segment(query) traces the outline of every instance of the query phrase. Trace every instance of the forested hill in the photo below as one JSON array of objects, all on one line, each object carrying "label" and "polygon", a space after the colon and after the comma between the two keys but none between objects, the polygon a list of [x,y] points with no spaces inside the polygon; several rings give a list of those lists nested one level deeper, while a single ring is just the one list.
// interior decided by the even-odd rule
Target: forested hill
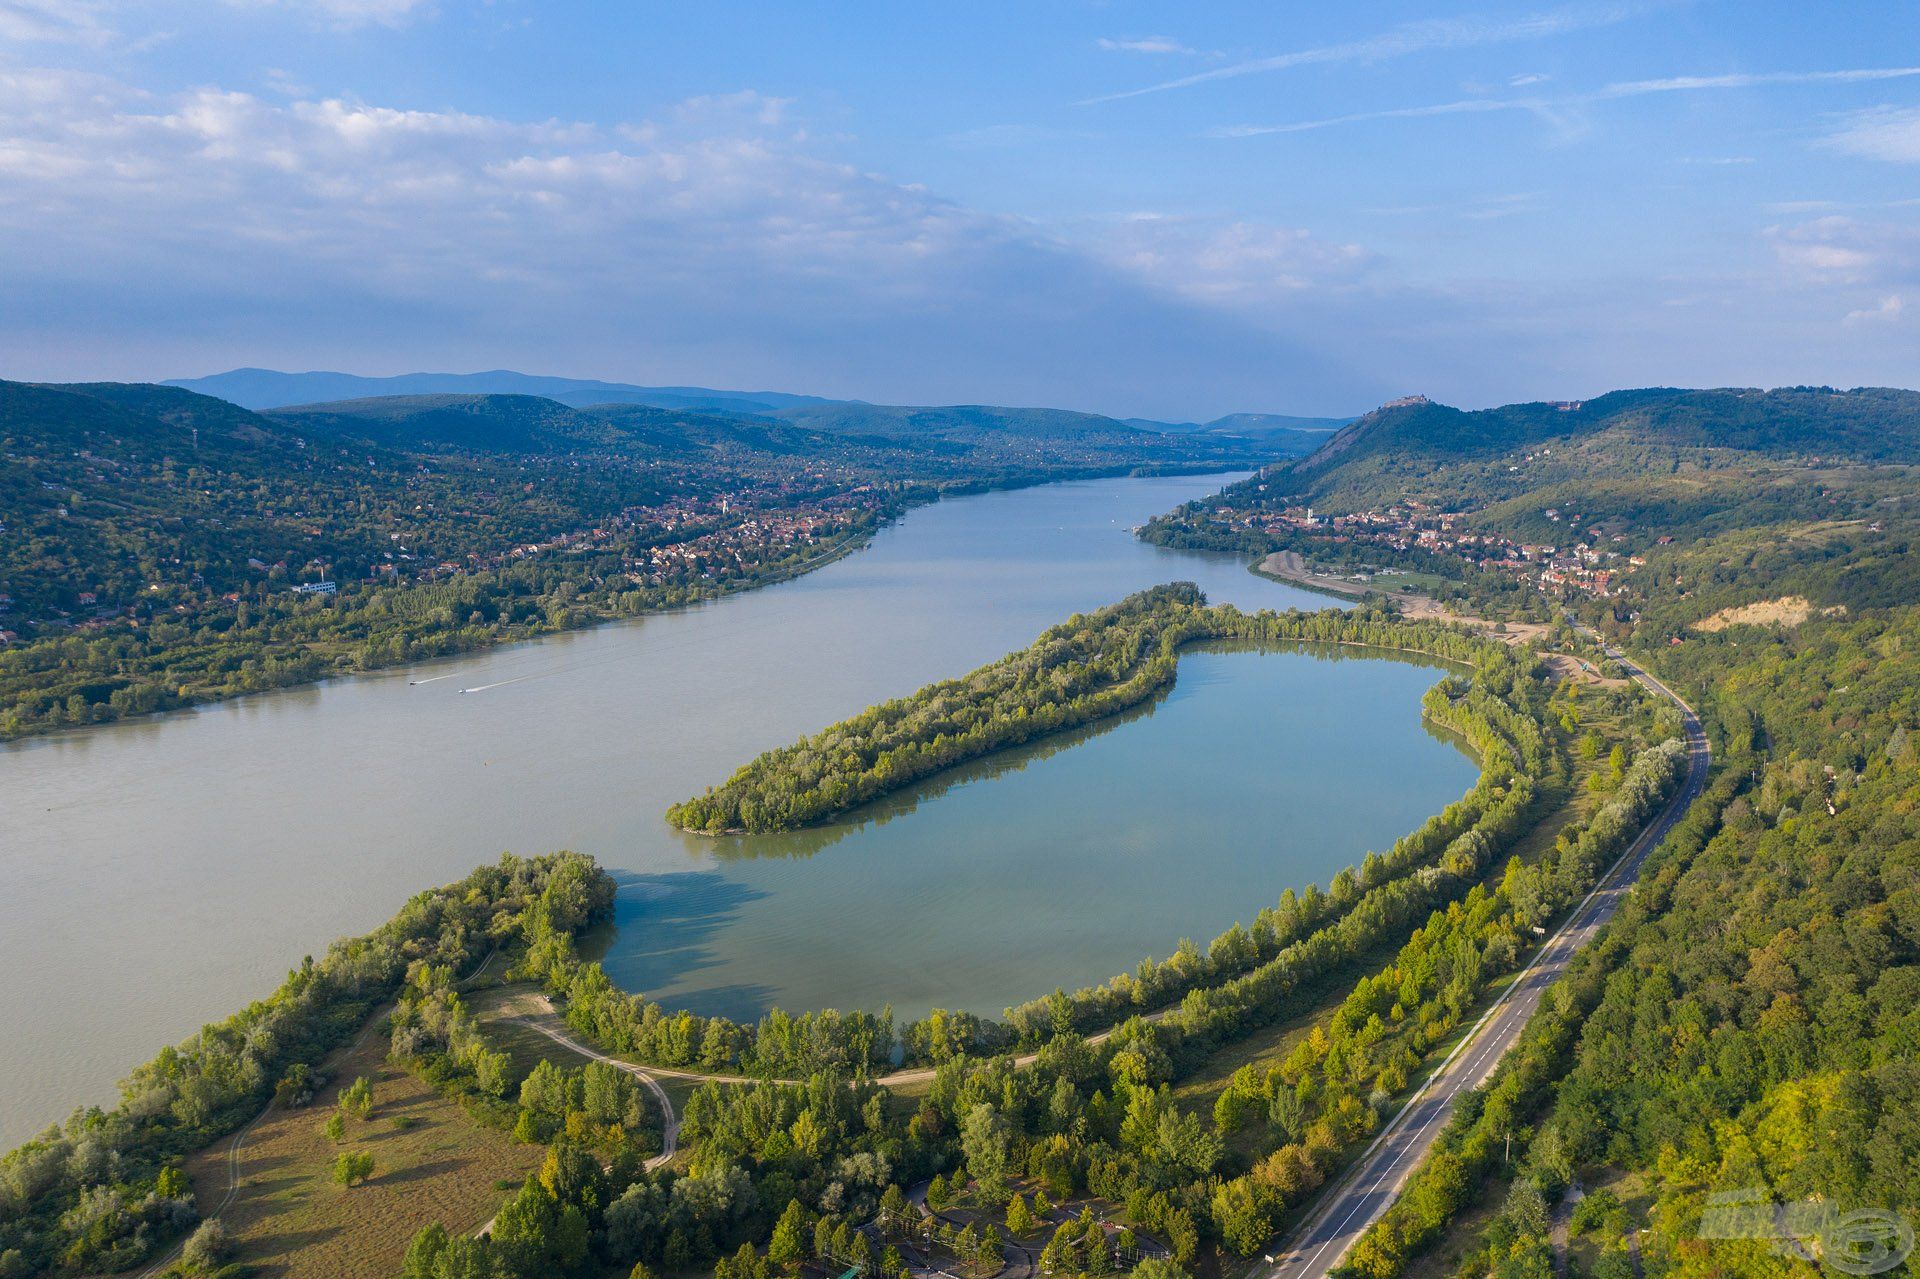
[{"label": "forested hill", "polygon": [[908,505],[952,493],[1100,475],[1251,467],[1280,453],[1247,438],[1132,430],[1058,432],[1042,421],[1010,420],[991,430],[885,434],[816,430],[775,419],[621,403],[576,407],[538,396],[441,394],[385,397],[257,411],[175,386],[0,384],[0,738],[151,711],[474,647],[710,597],[805,571],[850,548]]},{"label": "forested hill", "polygon": [[540,396],[501,394],[392,396],[262,410],[260,416],[308,435],[412,449],[457,449],[496,452],[555,453],[601,451],[684,455],[706,449],[740,449],[789,454],[811,450],[822,453],[845,447],[846,442],[765,419],[733,417],[618,403],[577,408]]},{"label": "forested hill", "polygon": [[1779,390],[1643,390],[1615,392],[1586,402],[1520,404],[1467,412],[1415,397],[1385,405],[1338,431],[1310,456],[1279,464],[1149,528],[1151,539],[1250,552],[1307,551],[1308,512],[1338,521],[1341,538],[1312,548],[1309,560],[1414,567],[1445,529],[1422,527],[1440,513],[1452,513],[1450,546],[1464,533],[1491,536],[1481,558],[1511,558],[1517,546],[1595,548],[1622,558],[1671,541],[1686,543],[1765,525],[1857,522],[1862,529],[1904,517],[1920,485],[1920,393],[1908,390],[1795,388]]},{"label": "forested hill", "polygon": [[1393,483],[1413,477],[1458,479],[1489,463],[1518,467],[1544,448],[1578,449],[1587,470],[1640,467],[1651,454],[1665,458],[1727,449],[1777,459],[1844,460],[1865,463],[1920,463],[1920,391],[1878,388],[1849,390],[1800,387],[1776,389],[1651,389],[1616,391],[1587,401],[1526,403],[1467,412],[1417,397],[1393,402],[1357,419],[1331,437],[1318,451],[1275,473],[1280,485],[1305,497],[1366,504]]}]

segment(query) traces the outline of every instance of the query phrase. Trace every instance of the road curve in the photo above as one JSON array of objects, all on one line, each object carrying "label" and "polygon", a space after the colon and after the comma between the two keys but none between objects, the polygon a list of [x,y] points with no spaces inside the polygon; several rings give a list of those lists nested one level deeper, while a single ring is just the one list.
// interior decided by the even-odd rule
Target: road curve
[{"label": "road curve", "polygon": [[652,1169],[665,1165],[676,1154],[680,1122],[669,1096],[647,1068],[610,1056],[581,1042],[557,1027],[540,1020],[521,1018],[520,1023],[534,1030],[575,1053],[587,1058],[613,1065],[635,1077],[650,1090],[661,1110],[663,1118],[662,1151],[646,1161],[646,1167]]},{"label": "road curve", "polygon": [[1354,1169],[1323,1196],[1323,1203],[1275,1257],[1264,1279],[1325,1279],[1370,1225],[1391,1205],[1449,1120],[1460,1095],[1484,1085],[1517,1039],[1545,990],[1561,977],[1571,959],[1612,917],[1634,883],[1645,860],[1704,790],[1711,749],[1696,713],[1666,685],[1610,648],[1603,650],[1643,686],[1674,703],[1683,713],[1689,769],[1676,795],[1609,870],[1519,976],[1368,1148]]}]

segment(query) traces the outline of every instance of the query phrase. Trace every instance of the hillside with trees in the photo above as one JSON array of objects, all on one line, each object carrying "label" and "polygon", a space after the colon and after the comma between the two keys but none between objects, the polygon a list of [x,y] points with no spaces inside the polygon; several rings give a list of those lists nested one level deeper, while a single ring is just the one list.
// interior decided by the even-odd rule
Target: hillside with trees
[{"label": "hillside with trees", "polygon": [[407,396],[255,412],[177,387],[99,383],[61,387],[0,383],[0,738],[105,721],[446,654],[695,601],[789,577],[849,551],[906,508],[946,494],[1140,470],[1208,470],[1267,455],[1247,439],[1156,434],[1128,428],[1089,437],[1024,433],[1018,424],[973,440],[822,433],[778,421],[622,404],[581,409],[532,396]]},{"label": "hillside with trees", "polygon": [[[1700,709],[1720,759],[1715,782],[1647,869],[1634,899],[1547,998],[1492,1084],[1461,1111],[1407,1191],[1346,1259],[1345,1274],[1381,1279],[1408,1273],[1504,1277],[1756,1274],[1866,1273],[1902,1262],[1902,1225],[1920,1218],[1920,1098],[1914,1073],[1914,983],[1920,979],[1920,760],[1919,579],[1914,568],[1916,422],[1914,392],[1804,389],[1775,392],[1635,392],[1567,410],[1534,405],[1467,415],[1425,404],[1391,408],[1311,464],[1280,467],[1220,498],[1222,510],[1284,509],[1309,498],[1334,511],[1431,501],[1459,515],[1455,533],[1408,546],[1398,563],[1435,574],[1434,594],[1487,618],[1570,617],[1625,648]],[[1156,537],[1289,548],[1320,565],[1393,564],[1394,553],[1330,523],[1219,521],[1201,504],[1157,523]],[[1517,579],[1478,559],[1475,533],[1499,530],[1567,545],[1616,567],[1599,585]]]}]

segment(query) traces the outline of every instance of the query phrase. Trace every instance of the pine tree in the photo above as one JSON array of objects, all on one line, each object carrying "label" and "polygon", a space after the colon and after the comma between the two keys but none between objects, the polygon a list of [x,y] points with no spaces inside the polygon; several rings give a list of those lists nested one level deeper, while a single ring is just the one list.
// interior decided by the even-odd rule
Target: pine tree
[{"label": "pine tree", "polygon": [[798,1199],[791,1200],[774,1229],[767,1256],[768,1261],[791,1272],[796,1272],[804,1258],[804,1213]]}]

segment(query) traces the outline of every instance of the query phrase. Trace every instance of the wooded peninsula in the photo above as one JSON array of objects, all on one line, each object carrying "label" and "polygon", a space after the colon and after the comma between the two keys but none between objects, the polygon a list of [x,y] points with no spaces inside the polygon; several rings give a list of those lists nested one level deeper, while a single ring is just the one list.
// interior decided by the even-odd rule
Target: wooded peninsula
[{"label": "wooded peninsula", "polygon": [[1148,700],[1175,682],[1180,648],[1203,641],[1304,642],[1358,645],[1416,652],[1472,664],[1500,648],[1447,627],[1405,621],[1374,611],[1347,617],[1328,612],[1244,613],[1230,606],[1211,606],[1192,583],[1175,583],[1144,590],[1106,608],[1073,617],[1043,633],[1033,644],[965,675],[881,704],[786,747],[764,752],[715,789],[669,808],[666,819],[685,830],[705,834],[794,830],[824,821],[959,764],[1122,712]]}]

